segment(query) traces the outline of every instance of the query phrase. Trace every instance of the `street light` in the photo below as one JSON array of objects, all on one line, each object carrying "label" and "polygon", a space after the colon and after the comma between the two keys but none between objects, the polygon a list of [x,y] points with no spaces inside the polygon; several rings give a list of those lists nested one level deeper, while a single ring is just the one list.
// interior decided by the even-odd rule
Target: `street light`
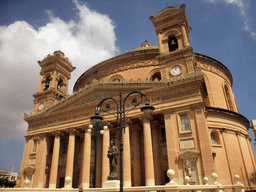
[{"label": "street light", "polygon": [[[94,144],[95,148],[94,164],[94,169],[93,184],[93,188],[96,188],[96,169],[97,153],[97,144],[98,132],[100,129],[100,134],[103,134],[105,129],[105,132],[108,128],[106,124],[105,126],[104,124],[103,129],[98,128],[100,127],[99,124],[101,122],[97,121],[93,121],[95,122],[91,122],[95,124],[95,146]],[[91,132],[94,126],[92,125],[94,124],[89,124],[88,129],[89,127],[88,131]]]},{"label": "street light", "polygon": [[[103,121],[103,117],[99,115],[99,112],[100,108],[105,101],[109,100],[113,100],[116,104],[117,112],[116,110],[117,124],[117,129],[121,131],[119,132],[120,136],[120,192],[123,192],[123,139],[122,132],[123,128],[125,131],[125,103],[128,97],[133,94],[140,94],[140,100],[138,101],[136,97],[132,99],[131,103],[132,103],[134,107],[130,110],[128,112],[130,111],[142,103],[144,97],[146,101],[145,105],[141,108],[141,111],[147,114],[147,113],[151,113],[153,112],[155,108],[149,104],[146,94],[141,91],[137,90],[130,92],[122,101],[122,93],[119,93],[119,105],[117,101],[117,100],[112,97],[108,97],[101,100],[97,106],[96,108],[95,115],[91,117],[91,122],[93,123],[97,123]],[[111,108],[110,104],[106,104],[105,109],[101,110],[104,112],[109,112]]]}]

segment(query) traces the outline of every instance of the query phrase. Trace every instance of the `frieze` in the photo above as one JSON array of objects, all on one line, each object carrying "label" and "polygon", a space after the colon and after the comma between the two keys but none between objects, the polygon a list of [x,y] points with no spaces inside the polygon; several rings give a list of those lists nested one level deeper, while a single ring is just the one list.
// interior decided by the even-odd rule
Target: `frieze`
[{"label": "frieze", "polygon": [[72,115],[65,116],[57,119],[53,119],[46,121],[48,120],[43,120],[39,122],[34,123],[30,123],[29,125],[29,129],[33,129],[45,126],[53,125],[58,124],[63,122],[67,122],[75,119],[85,118],[86,117],[91,116],[95,113],[93,112],[84,112],[80,113]]},{"label": "frieze", "polygon": [[185,91],[187,90],[184,90],[181,92],[174,93],[162,96],[162,101],[163,101],[174,98],[182,97],[186,95],[190,95],[199,94],[199,92],[198,88],[193,89],[191,90],[192,89]]},{"label": "frieze", "polygon": [[[134,81],[123,81],[119,83],[101,82],[96,80],[94,84],[86,87],[78,92],[75,92],[73,95],[69,96],[62,100],[53,104],[53,106],[50,106],[44,110],[30,113],[32,114],[24,114],[24,118],[29,124],[29,129],[34,128],[41,127],[49,125],[57,124],[63,122],[69,121],[73,119],[77,119],[88,116],[93,115],[94,111],[90,112],[83,112],[74,114],[70,114],[66,116],[55,119],[49,117],[45,117],[48,119],[43,119],[39,121],[35,120],[41,117],[45,114],[51,112],[48,110],[53,110],[53,109],[57,110],[56,108],[60,105],[65,102],[69,102],[69,100],[75,101],[76,96],[81,97],[81,94],[85,93],[91,88],[95,86],[98,87],[106,86],[109,90],[109,86],[123,85],[140,86],[145,86],[144,88],[153,86],[157,85],[160,86],[170,86],[178,84],[182,85],[185,82],[196,81],[194,80],[202,78],[202,74],[201,69],[194,73],[186,74],[183,76],[177,77],[170,79],[164,79],[157,82],[149,80],[141,81],[142,80]],[[199,93],[199,89],[189,89],[188,91],[165,95],[165,90],[162,90],[158,95],[154,92],[155,93],[148,93],[147,95],[151,103],[152,102],[158,102],[164,100],[170,99],[176,97],[180,97],[184,95],[195,94]],[[114,97],[118,95],[115,87],[115,92],[111,93],[98,93],[93,95],[89,97],[83,96],[85,99],[81,101],[74,106],[73,104],[72,108],[81,105],[88,103],[95,102],[107,97]],[[132,105],[128,105],[129,108]],[[34,123],[33,121],[34,118]]]}]

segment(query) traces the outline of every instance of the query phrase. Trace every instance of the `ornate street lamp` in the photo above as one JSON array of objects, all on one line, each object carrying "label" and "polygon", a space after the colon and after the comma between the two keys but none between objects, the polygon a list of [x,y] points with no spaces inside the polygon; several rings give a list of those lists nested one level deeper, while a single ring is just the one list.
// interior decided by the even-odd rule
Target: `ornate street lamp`
[{"label": "ornate street lamp", "polygon": [[[103,126],[103,129],[100,129],[100,127],[99,123],[101,122],[95,122],[94,120],[95,126],[95,145],[94,143],[95,149],[94,164],[94,169],[93,184],[93,188],[96,188],[96,169],[97,153],[97,143],[98,135],[98,131],[100,131],[100,134],[103,134],[105,129],[105,132],[108,128],[107,125],[103,125],[105,126],[102,125],[101,127]],[[88,130],[90,133],[93,128],[94,127],[93,124],[89,124],[88,128],[89,128]]]},{"label": "ornate street lamp", "polygon": [[[119,130],[120,138],[120,192],[123,192],[123,139],[122,132],[123,128],[125,131],[125,114],[126,116],[125,108],[125,104],[128,97],[133,94],[139,94],[140,96],[140,100],[138,101],[136,97],[133,98],[131,102],[134,107],[130,110],[128,112],[130,111],[142,103],[144,97],[146,101],[145,105],[141,109],[142,112],[147,113],[151,113],[153,112],[155,108],[149,104],[146,94],[141,91],[137,90],[130,92],[122,101],[122,93],[119,93],[119,105],[117,101],[117,100],[112,97],[108,97],[101,100],[97,106],[96,109],[95,115],[91,117],[91,122],[93,123],[97,123],[103,121],[103,117],[99,115],[99,112],[100,108],[105,101],[110,100],[114,101],[116,104],[117,112],[116,110],[116,115],[114,114],[117,118],[117,129]],[[106,104],[105,109],[101,110],[104,112],[109,112],[111,108],[110,104]]]}]

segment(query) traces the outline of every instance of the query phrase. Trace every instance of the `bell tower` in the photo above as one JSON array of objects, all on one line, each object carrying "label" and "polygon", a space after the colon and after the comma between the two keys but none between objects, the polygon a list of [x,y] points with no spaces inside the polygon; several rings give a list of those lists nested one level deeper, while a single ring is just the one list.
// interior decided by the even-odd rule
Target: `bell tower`
[{"label": "bell tower", "polygon": [[64,53],[60,51],[55,51],[53,55],[49,55],[41,61],[38,61],[39,66],[40,64],[41,69],[40,73],[41,77],[39,84],[38,91],[33,95],[35,99],[34,100],[34,107],[33,111],[39,111],[53,104],[54,102],[63,98],[68,95],[68,86],[69,80],[71,76],[71,72],[75,70],[76,68],[72,65],[67,57],[65,57]]},{"label": "bell tower", "polygon": [[170,78],[188,73],[193,73],[197,69],[196,62],[192,46],[188,45],[190,40],[188,35],[191,30],[187,18],[185,11],[185,6],[184,4],[179,7],[167,7],[160,13],[156,15],[149,18],[152,22],[156,30],[156,33],[158,37],[159,51],[159,55],[158,59],[159,61],[159,65],[164,65],[169,66],[170,72],[162,70],[162,77]]},{"label": "bell tower", "polygon": [[156,33],[158,36],[159,46],[159,50],[160,54],[165,54],[176,50],[180,50],[189,47],[189,38],[188,34],[191,30],[188,23],[187,18],[185,11],[185,6],[184,4],[179,7],[169,7],[165,8],[162,12],[155,16],[151,16],[150,19],[153,23],[156,29]]}]

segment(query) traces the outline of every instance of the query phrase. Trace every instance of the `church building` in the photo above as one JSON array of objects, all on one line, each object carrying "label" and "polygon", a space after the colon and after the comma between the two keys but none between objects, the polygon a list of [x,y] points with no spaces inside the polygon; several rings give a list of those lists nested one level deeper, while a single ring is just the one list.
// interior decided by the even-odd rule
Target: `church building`
[{"label": "church building", "polygon": [[[119,150],[120,137],[117,128],[116,108],[114,102],[109,102],[98,110],[103,119],[102,123],[90,125],[96,107],[101,100],[107,97],[112,97],[119,101],[119,92],[124,96],[137,89],[145,93],[151,106],[155,107],[154,112],[146,115],[139,109],[146,103],[143,97],[141,106],[134,107],[141,98],[139,94],[127,98],[125,108],[127,112],[125,120],[125,131],[123,131],[123,175],[124,187],[149,186],[164,185],[170,181],[165,172],[172,168],[175,172],[174,181],[179,184],[184,184],[186,175],[190,178],[190,185],[204,185],[203,177],[208,177],[211,184],[211,173],[218,173],[218,179],[222,185],[235,185],[234,175],[238,174],[246,190],[252,190],[256,186],[250,182],[250,174],[256,171],[255,157],[248,132],[250,124],[247,118],[240,114],[236,102],[232,89],[233,80],[232,75],[225,65],[211,57],[195,52],[190,44],[189,34],[191,30],[185,11],[185,4],[178,7],[168,7],[158,14],[149,18],[155,27],[158,40],[158,46],[154,46],[150,41],[143,42],[140,47],[102,62],[85,71],[77,80],[74,86],[72,95],[68,95],[69,80],[72,72],[76,69],[62,51],[56,51],[37,63],[41,66],[39,87],[34,96],[34,108],[32,113],[24,115],[24,119],[28,124],[25,147],[17,187],[40,188],[61,188],[65,186],[65,178],[70,176],[72,188],[77,188],[81,185],[85,188],[104,188],[110,171],[107,154],[110,146],[110,140],[114,139]],[[119,154],[118,159],[117,170],[118,178],[120,174]],[[105,113],[103,108],[107,108],[109,113]]]}]

